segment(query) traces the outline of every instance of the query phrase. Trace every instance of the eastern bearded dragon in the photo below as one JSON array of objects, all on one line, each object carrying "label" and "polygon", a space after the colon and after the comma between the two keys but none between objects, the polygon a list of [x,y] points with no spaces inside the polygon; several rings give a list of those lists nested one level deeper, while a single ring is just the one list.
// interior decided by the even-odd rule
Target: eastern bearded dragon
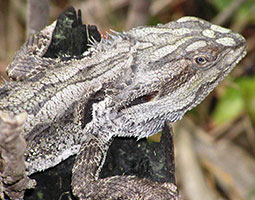
[{"label": "eastern bearded dragon", "polygon": [[[26,111],[27,117],[22,116],[17,119],[19,125],[25,123],[21,133],[27,144],[25,156],[27,167],[28,175],[52,167],[72,155],[77,154],[76,161],[73,168],[72,185],[73,193],[81,199],[179,199],[175,186],[170,183],[158,183],[132,176],[115,176],[103,179],[97,179],[112,138],[116,136],[144,138],[156,133],[162,129],[166,120],[173,123],[182,118],[185,113],[199,104],[235,66],[245,55],[245,39],[240,35],[228,29],[217,26],[198,18],[192,17],[184,17],[164,25],[160,24],[153,27],[138,27],[126,32],[120,33],[115,32],[106,39],[92,41],[90,48],[79,57],[72,56],[65,59],[61,58],[48,58],[46,54],[49,47],[56,22],[29,38],[27,42],[21,47],[7,71],[9,76],[13,81],[4,85],[0,89],[0,105],[2,125],[9,119],[15,120],[5,114],[18,115]],[[64,15],[63,19],[72,25],[73,21]]]}]

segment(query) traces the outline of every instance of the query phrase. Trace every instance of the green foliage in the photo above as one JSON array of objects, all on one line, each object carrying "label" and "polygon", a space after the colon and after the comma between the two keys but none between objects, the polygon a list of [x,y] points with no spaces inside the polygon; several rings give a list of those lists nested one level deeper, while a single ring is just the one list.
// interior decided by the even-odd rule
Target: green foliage
[{"label": "green foliage", "polygon": [[[255,15],[253,14],[255,9],[255,1],[254,1],[250,0],[252,1],[247,1],[241,5],[239,9],[234,13],[235,19],[235,20],[246,19],[248,17],[250,21],[255,21]],[[214,6],[218,11],[218,12],[222,12],[222,11],[230,6],[235,0],[214,0],[212,1],[211,1]]]},{"label": "green foliage", "polygon": [[212,4],[220,11],[221,11],[227,7],[231,4],[233,0],[216,0],[212,1]]},{"label": "green foliage", "polygon": [[240,78],[237,82],[240,88],[242,97],[244,104],[245,107],[244,108],[247,113],[248,113],[254,123],[255,121],[255,76],[253,77],[248,78],[246,77]]},{"label": "green foliage", "polygon": [[248,1],[242,5],[238,10],[238,11],[235,16],[235,19],[239,21],[241,20],[245,20],[246,22],[247,18],[250,22],[254,23],[255,21],[255,14],[254,16],[255,8],[255,1]]},{"label": "green foliage", "polygon": [[255,77],[241,77],[235,81],[237,87],[230,87],[226,88],[224,95],[220,98],[218,103],[213,113],[213,117],[215,122],[219,125],[224,123],[230,120],[234,119],[242,113],[245,112],[249,115],[253,122],[254,124],[255,120]]}]

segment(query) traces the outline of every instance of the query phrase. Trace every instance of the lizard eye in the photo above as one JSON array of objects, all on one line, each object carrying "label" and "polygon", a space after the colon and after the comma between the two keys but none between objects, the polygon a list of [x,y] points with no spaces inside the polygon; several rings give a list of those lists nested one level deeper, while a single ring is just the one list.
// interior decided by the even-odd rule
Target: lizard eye
[{"label": "lizard eye", "polygon": [[191,55],[190,59],[192,63],[192,67],[198,70],[206,70],[210,68],[216,64],[219,57],[218,56],[218,52],[213,49],[213,50],[208,49],[208,51],[206,50],[204,50],[199,53],[195,53],[192,55]]},{"label": "lizard eye", "polygon": [[202,56],[199,56],[195,58],[196,63],[200,65],[205,65],[203,64],[207,63],[207,59],[206,58]]}]

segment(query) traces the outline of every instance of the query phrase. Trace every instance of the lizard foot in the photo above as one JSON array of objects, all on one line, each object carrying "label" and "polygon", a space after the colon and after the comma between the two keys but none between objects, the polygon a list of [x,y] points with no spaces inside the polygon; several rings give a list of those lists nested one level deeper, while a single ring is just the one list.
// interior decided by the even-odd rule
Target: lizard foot
[{"label": "lizard foot", "polygon": [[182,199],[178,194],[177,188],[174,184],[170,183],[163,183],[153,182],[149,180],[145,179],[138,178],[134,176],[115,176],[102,179],[99,179],[98,176],[105,159],[106,153],[110,145],[108,141],[103,140],[98,134],[97,136],[90,134],[86,139],[82,146],[74,164],[72,178],[72,190],[75,196],[79,197],[80,200],[126,200],[130,199],[135,200],[149,200],[164,199],[168,200],[175,199]]}]

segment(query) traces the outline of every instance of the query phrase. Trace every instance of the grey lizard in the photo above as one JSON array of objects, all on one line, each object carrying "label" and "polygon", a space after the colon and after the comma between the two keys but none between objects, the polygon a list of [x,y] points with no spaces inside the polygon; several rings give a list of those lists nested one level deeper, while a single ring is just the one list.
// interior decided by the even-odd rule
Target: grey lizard
[{"label": "grey lizard", "polygon": [[[117,136],[143,138],[153,135],[162,129],[166,120],[173,123],[181,119],[185,113],[198,105],[236,65],[244,56],[246,52],[245,39],[240,35],[228,29],[214,25],[204,20],[194,17],[183,17],[176,21],[151,27],[138,27],[126,32],[121,33],[115,32],[99,42],[93,40],[91,47],[79,58],[73,58],[65,60],[57,58],[53,59],[44,57],[51,42],[52,35],[56,22],[29,38],[17,53],[13,61],[7,70],[9,77],[14,80],[0,88],[0,102],[1,118],[6,119],[4,112],[16,115],[26,112],[27,116],[21,134],[25,139],[27,145],[25,155],[25,159],[27,163],[27,175],[53,167],[70,156],[77,154],[76,161],[73,168],[72,183],[72,192],[80,199],[180,199],[175,185],[168,183],[159,183],[131,176],[116,176],[100,179],[98,177],[112,139]],[[90,115],[89,120],[83,118]]]}]

